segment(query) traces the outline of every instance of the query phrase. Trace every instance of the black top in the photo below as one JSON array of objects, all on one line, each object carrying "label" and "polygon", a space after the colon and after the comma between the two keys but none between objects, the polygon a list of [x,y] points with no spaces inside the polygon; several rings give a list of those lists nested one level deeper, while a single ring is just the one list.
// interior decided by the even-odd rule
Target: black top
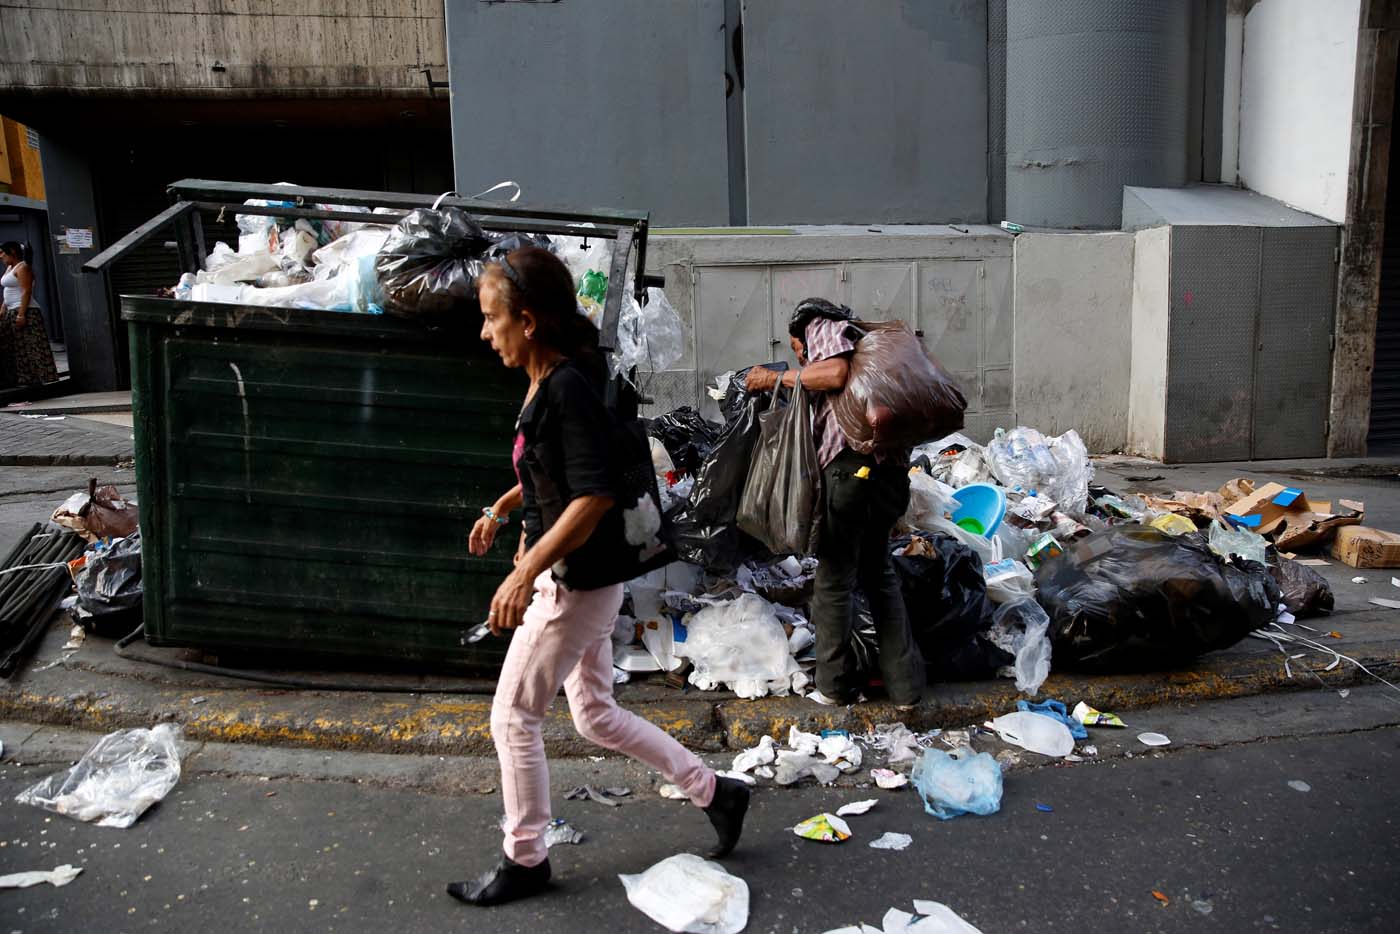
[{"label": "black top", "polygon": [[617,473],[612,442],[613,420],[603,401],[605,375],[600,357],[582,361],[566,359],[547,376],[528,405],[522,410],[518,428],[523,438],[523,451],[518,467],[524,502],[524,527],[528,547],[533,547],[574,499],[589,495],[616,495],[615,480]]}]

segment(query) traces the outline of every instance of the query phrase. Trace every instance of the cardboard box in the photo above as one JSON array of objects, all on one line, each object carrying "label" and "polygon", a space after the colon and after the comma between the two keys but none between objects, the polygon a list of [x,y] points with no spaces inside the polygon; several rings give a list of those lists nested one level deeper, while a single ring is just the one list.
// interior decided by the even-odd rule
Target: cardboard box
[{"label": "cardboard box", "polygon": [[1331,502],[1310,501],[1300,489],[1269,482],[1226,508],[1225,513],[1247,528],[1271,539],[1279,550],[1291,550],[1321,545],[1339,528],[1359,525],[1364,517],[1364,503],[1341,499],[1335,510]]},{"label": "cardboard box", "polygon": [[1331,549],[1334,557],[1355,568],[1400,568],[1400,535],[1394,533],[1357,525],[1339,529]]}]

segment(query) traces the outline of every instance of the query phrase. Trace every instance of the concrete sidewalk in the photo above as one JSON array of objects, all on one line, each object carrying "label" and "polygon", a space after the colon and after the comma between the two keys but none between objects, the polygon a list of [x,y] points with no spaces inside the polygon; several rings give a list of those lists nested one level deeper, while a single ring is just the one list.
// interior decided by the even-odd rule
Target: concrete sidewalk
[{"label": "concrete sidewalk", "polygon": [[[57,621],[27,668],[0,689],[0,719],[101,731],[168,720],[181,722],[191,740],[386,753],[491,756],[488,693],[427,693],[452,689],[455,679],[435,676],[288,672],[293,676],[378,684],[410,682],[415,691],[399,693],[283,689],[116,658],[110,640],[89,636],[77,651],[63,651],[69,625]],[[1010,680],[935,685],[917,710],[904,715],[879,702],[832,710],[795,697],[745,701],[726,693],[673,689],[654,679],[618,687],[618,699],[699,751],[718,753],[750,746],[763,734],[784,735],[789,727],[865,730],[877,723],[902,720],[912,728],[960,728],[1014,708],[1018,696]],[[1288,663],[1270,642],[1247,638],[1229,649],[1208,655],[1180,671],[1122,676],[1083,676],[1053,671],[1040,694],[1116,712],[1171,703],[1249,696],[1275,691],[1374,683],[1348,661],[1326,670],[1333,657],[1315,653]],[[1320,498],[1358,498],[1366,503],[1368,526],[1400,528],[1400,485],[1393,465],[1371,462],[1164,466],[1120,457],[1098,464],[1098,481],[1119,492],[1214,489],[1235,476],[1287,481]],[[1318,569],[1331,583],[1337,601],[1334,615],[1304,622],[1318,630],[1318,639],[1391,681],[1400,679],[1400,612],[1369,605],[1371,597],[1400,597],[1388,571],[1358,572],[1335,561]],[[554,756],[596,755],[598,750],[576,737],[563,701],[556,704],[545,726],[546,746]],[[144,655],[197,661],[198,652],[138,646]],[[1370,579],[1366,584],[1351,583],[1358,574]]]},{"label": "concrete sidewalk", "polygon": [[0,466],[61,466],[84,465],[109,467],[134,459],[134,445],[129,414],[69,415],[40,412],[28,408],[0,410]]}]

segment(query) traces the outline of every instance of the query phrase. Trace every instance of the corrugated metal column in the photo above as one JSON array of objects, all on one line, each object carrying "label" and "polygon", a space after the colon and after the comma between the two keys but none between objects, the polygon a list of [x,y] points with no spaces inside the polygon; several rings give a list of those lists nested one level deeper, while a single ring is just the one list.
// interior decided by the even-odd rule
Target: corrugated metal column
[{"label": "corrugated metal column", "polygon": [[1187,183],[1188,98],[1190,86],[1190,0],[1007,0],[1006,101],[1006,218],[1037,226],[1117,228],[1124,184],[1174,187]]}]

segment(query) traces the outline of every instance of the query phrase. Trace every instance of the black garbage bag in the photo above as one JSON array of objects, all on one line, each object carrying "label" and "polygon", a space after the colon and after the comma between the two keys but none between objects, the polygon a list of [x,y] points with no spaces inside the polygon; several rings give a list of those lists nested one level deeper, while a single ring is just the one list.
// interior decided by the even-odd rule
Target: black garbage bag
[{"label": "black garbage bag", "polygon": [[1282,591],[1282,601],[1289,611],[1298,617],[1303,617],[1331,613],[1334,607],[1334,596],[1329,584],[1316,570],[1291,559],[1284,558],[1270,547],[1267,560],[1269,572]]},{"label": "black garbage bag", "polygon": [[[747,374],[755,367],[747,367],[733,373],[726,388],[725,398],[720,405],[726,426],[742,415],[753,394],[749,393],[746,387]],[[788,364],[783,361],[761,365],[776,372],[787,372]],[[771,395],[770,392],[757,395]]]},{"label": "black garbage bag", "polygon": [[745,402],[728,423],[716,442],[709,458],[700,468],[689,501],[671,515],[674,544],[681,560],[704,567],[714,573],[731,573],[747,558],[767,553],[763,547],[738,529],[736,523],[737,510],[760,429],[759,415],[767,408],[768,394],[745,396]]},{"label": "black garbage bag", "polygon": [[647,425],[647,434],[661,442],[678,472],[695,474],[710,456],[721,432],[722,426],[706,421],[692,406],[681,406],[673,411],[650,420]]},{"label": "black garbage bag", "polygon": [[934,534],[926,537],[927,547],[921,555],[897,555],[892,560],[900,580],[906,608],[915,639],[924,657],[930,677],[941,680],[955,680],[993,676],[998,667],[1008,663],[1006,654],[978,636],[990,626],[993,607],[987,596],[981,560],[971,549],[949,536]]},{"label": "black garbage bag", "polygon": [[470,215],[458,208],[448,207],[437,210],[420,209],[410,212],[394,227],[375,259],[376,273],[385,298],[384,307],[391,314],[434,322],[459,316],[478,307],[474,282],[484,267],[487,252],[500,238],[487,233]]},{"label": "black garbage bag", "polygon": [[1173,537],[1142,525],[1128,524],[1097,532],[1067,545],[1064,554],[1047,562],[1037,574],[1038,599],[1051,618],[1050,634],[1056,668],[1094,673],[1116,673],[1181,667],[1205,652],[1226,648],[1275,619],[1282,594],[1266,568],[1257,562],[1225,560],[1213,552],[1199,533]]},{"label": "black garbage bag", "polygon": [[143,598],[141,567],[141,539],[139,529],[124,537],[112,540],[111,545],[103,550],[90,554],[76,578],[77,598],[77,618],[83,626],[106,634],[106,623],[129,632],[126,622],[139,617]]}]

